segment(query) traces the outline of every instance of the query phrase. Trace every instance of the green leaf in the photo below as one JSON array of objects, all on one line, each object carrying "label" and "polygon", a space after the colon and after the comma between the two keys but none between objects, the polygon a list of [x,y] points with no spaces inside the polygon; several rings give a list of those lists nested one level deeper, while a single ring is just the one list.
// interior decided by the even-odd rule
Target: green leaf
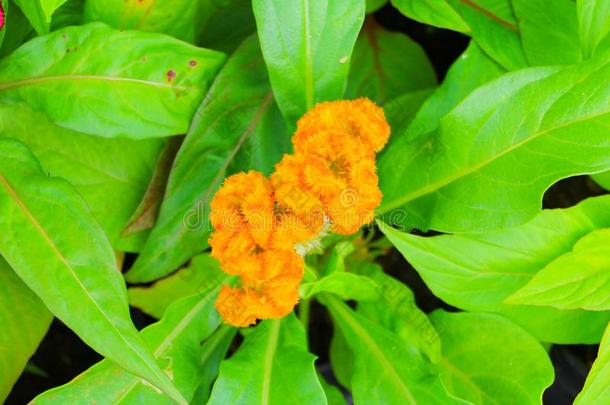
[{"label": "green leaf", "polygon": [[[392,125],[394,134],[407,139],[412,139],[430,132],[438,128],[441,118],[451,110],[475,89],[502,75],[506,71],[487,56],[473,40],[468,47],[450,68],[443,82],[421,107],[403,134],[403,126]],[[389,120],[393,125],[393,112],[386,110]]]},{"label": "green leaf", "polygon": [[101,354],[116,362],[126,369],[148,380],[180,403],[185,402],[168,377],[158,366],[130,320],[125,284],[116,266],[114,252],[83,199],[71,185],[62,179],[49,178],[26,147],[16,141],[0,137],[0,213],[0,252],[15,271],[40,298],[52,312],[89,345]]},{"label": "green leaf", "polygon": [[391,0],[392,5],[398,9],[401,13],[407,17],[425,24],[436,26],[436,27],[449,29],[460,32],[469,32],[469,27],[459,15],[446,0]]},{"label": "green leaf", "polygon": [[436,79],[434,70],[422,48],[407,36],[401,33],[390,32],[381,27],[372,19],[367,18],[364,28],[361,32],[354,49],[348,83],[345,98],[352,99],[365,96],[380,104],[384,104],[388,100],[406,93],[436,87]]},{"label": "green leaf", "polygon": [[331,296],[325,296],[322,302],[327,306],[335,323],[344,335],[354,357],[353,370],[351,380],[352,395],[356,404],[378,403],[391,404],[413,404],[420,403],[459,404],[464,403],[448,393],[431,365],[419,352],[410,350],[404,344],[396,335],[351,310],[345,303]]},{"label": "green leaf", "polygon": [[134,306],[153,317],[160,319],[171,304],[179,299],[196,294],[202,290],[207,290],[210,282],[216,282],[215,278],[210,276],[210,274],[218,274],[220,270],[217,260],[212,258],[208,254],[205,254],[194,257],[189,266],[157,282],[150,287],[132,287],[128,289],[129,304]]},{"label": "green leaf", "polygon": [[468,313],[449,313],[438,309],[430,317],[441,336],[443,357],[440,365],[442,369],[442,378],[449,392],[474,404],[541,404],[543,391],[553,382],[554,376],[553,366],[544,349],[539,342],[521,328],[502,317],[490,314]]},{"label": "green leaf", "polygon": [[515,70],[529,66],[521,44],[519,28],[511,6],[511,0],[447,0],[449,2],[471,29],[470,35],[487,54],[507,70]]},{"label": "green leaf", "polygon": [[186,0],[160,1],[142,0],[87,0],[85,4],[84,15],[85,22],[100,21],[120,30],[136,30],[148,32],[164,33],[192,43],[196,37],[198,14],[200,7],[200,1]]},{"label": "green leaf", "polygon": [[568,253],[579,240],[597,229],[610,227],[610,196],[589,199],[575,207],[563,210],[545,210],[530,222],[521,226],[486,234],[460,235],[445,235],[433,237],[421,237],[400,232],[380,223],[381,229],[396,247],[415,268],[435,295],[451,305],[466,310],[499,313],[511,319],[542,341],[556,343],[594,343],[598,342],[610,317],[610,312],[594,312],[579,310],[569,310],[521,305],[507,305],[504,300],[529,282],[547,264]]},{"label": "green leaf", "polygon": [[365,273],[377,284],[380,300],[376,302],[358,302],[357,312],[372,321],[395,333],[407,344],[415,347],[424,354],[434,363],[439,363],[441,355],[440,337],[424,312],[417,307],[414,294],[404,283],[384,273],[382,267],[372,263],[359,271]]},{"label": "green leaf", "polygon": [[556,72],[557,68],[531,68],[508,74],[478,89],[442,119],[440,128],[426,136],[402,141],[390,146],[379,160],[380,185],[384,198],[378,212],[383,214],[400,207],[405,225],[448,232],[462,232],[492,230],[523,223],[539,212],[544,191],[557,180],[577,174],[601,172],[610,168],[606,126],[610,119],[610,63],[599,59]]},{"label": "green leaf", "polygon": [[549,306],[561,309],[584,309],[595,311],[610,310],[610,228],[593,230],[575,243],[570,251],[552,261],[542,268],[528,283],[505,300],[508,304],[516,304],[544,306]]},{"label": "green leaf", "polygon": [[581,52],[578,34],[578,24],[576,16],[576,3],[571,0],[555,0],[551,1],[541,0],[512,0],[515,14],[519,21],[523,49],[530,65],[535,66],[569,64],[575,64],[581,57]]},{"label": "green leaf", "polygon": [[56,125],[50,122],[44,114],[35,112],[24,105],[10,105],[0,104],[0,136],[13,138],[27,145],[38,158],[45,172],[55,177],[60,177],[70,182],[84,198],[97,221],[101,225],[112,244],[116,249],[134,250],[138,247],[134,240],[122,240],[121,234],[124,227],[143,196],[152,173],[152,167],[163,145],[163,140],[146,140],[110,139],[85,135]]},{"label": "green leaf", "polygon": [[610,3],[605,0],[579,0],[577,3],[577,12],[579,28],[580,41],[584,57],[588,58],[594,55],[597,49],[603,49],[600,45],[607,46],[610,39],[609,32],[610,34]]},{"label": "green leaf", "polygon": [[610,171],[598,174],[592,176],[596,183],[600,184],[599,185],[607,190],[610,190]]},{"label": "green leaf", "polygon": [[600,344],[597,358],[585,382],[584,387],[574,402],[575,405],[606,405],[610,403],[610,386],[607,381],[610,381],[610,323]]},{"label": "green leaf", "polygon": [[129,281],[136,282],[151,281],[168,274],[206,248],[211,226],[208,221],[209,204],[226,175],[252,168],[268,173],[289,147],[290,139],[280,113],[273,100],[259,46],[255,37],[250,37],[229,60],[217,78],[200,108],[174,163],[159,216],[145,247],[132,270],[127,275]]},{"label": "green leaf", "polygon": [[32,26],[36,31],[38,35],[43,35],[49,33],[49,27],[51,19],[46,16],[41,3],[45,0],[13,0],[15,4],[20,8]]},{"label": "green leaf", "polygon": [[327,292],[335,294],[345,300],[373,301],[379,299],[379,295],[376,283],[368,277],[362,276],[356,274],[344,272],[334,272],[331,274],[321,278],[313,282],[309,282],[303,283],[300,287],[300,296],[304,299],[308,299],[319,293]]},{"label": "green leaf", "polygon": [[107,137],[121,137],[141,138],[164,137],[186,132],[195,109],[224,60],[224,56],[218,52],[197,48],[169,37],[158,34],[114,30],[100,23],[93,23],[83,26],[69,27],[29,41],[0,63],[0,101],[12,103],[25,101],[35,110],[44,112],[59,125],[85,133]]},{"label": "green leaf", "polygon": [[281,320],[272,320],[264,321],[246,335],[244,343],[231,358],[221,363],[219,376],[213,388],[209,404],[261,404],[265,405],[284,403],[289,400],[291,404],[327,404],[326,397],[316,374],[314,366],[315,356],[307,352],[306,336],[300,322],[292,314]]},{"label": "green leaf", "polygon": [[253,0],[253,6],[261,45],[275,97],[281,110],[290,126],[295,126],[297,120],[317,103],[342,98],[348,77],[351,55],[365,15],[365,0],[353,0],[348,2],[327,0],[301,0],[297,2],[287,2],[283,0]]},{"label": "green leaf", "polygon": [[30,290],[0,256],[0,283],[2,287],[0,293],[0,402],[4,401],[24,369],[29,359],[34,353],[47,331],[52,319],[52,315],[36,295]]},{"label": "green leaf", "polygon": [[[222,321],[213,306],[222,283],[227,277],[219,270],[208,274],[208,280],[196,294],[179,300],[169,307],[162,320],[144,329],[141,334],[142,338],[151,349],[158,364],[172,377],[181,393],[188,399],[192,398],[199,384],[199,379],[203,374],[203,361],[207,361],[207,357],[202,356],[200,342],[212,334]],[[92,367],[67,384],[43,393],[33,401],[37,404],[56,404],[79,403],[86,399],[87,403],[156,404],[173,404],[172,400],[141,380],[108,360],[103,360]]]}]

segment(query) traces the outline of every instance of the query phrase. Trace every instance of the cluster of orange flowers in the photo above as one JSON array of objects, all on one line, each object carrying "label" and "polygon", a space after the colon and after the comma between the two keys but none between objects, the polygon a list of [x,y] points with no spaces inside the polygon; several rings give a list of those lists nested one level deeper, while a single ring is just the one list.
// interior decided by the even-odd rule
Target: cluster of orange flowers
[{"label": "cluster of orange flowers", "polygon": [[376,172],[375,154],[383,148],[391,132],[382,109],[364,97],[357,100],[320,103],[300,119],[293,137],[294,154],[284,156],[270,179],[255,171],[241,173],[228,177],[211,202],[210,220],[215,229],[209,241],[212,253],[226,273],[240,277],[240,287],[224,286],[215,305],[226,323],[236,326],[247,326],[255,323],[257,319],[271,319],[284,317],[293,310],[299,299],[298,288],[304,273],[304,256],[308,247],[329,230],[339,234],[350,235],[374,218],[374,210],[382,200]]}]

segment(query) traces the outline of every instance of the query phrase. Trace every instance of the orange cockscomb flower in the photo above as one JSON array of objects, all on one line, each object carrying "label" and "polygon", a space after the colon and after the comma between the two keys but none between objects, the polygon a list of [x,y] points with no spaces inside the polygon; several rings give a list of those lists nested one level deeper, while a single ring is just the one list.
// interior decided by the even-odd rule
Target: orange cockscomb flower
[{"label": "orange cockscomb flower", "polygon": [[212,201],[210,219],[215,229],[209,241],[212,250],[211,255],[218,260],[226,273],[240,277],[237,287],[223,287],[215,304],[226,323],[240,327],[252,325],[259,319],[274,319],[284,317],[292,311],[299,301],[299,287],[304,271],[304,256],[330,228],[335,233],[350,235],[374,219],[374,210],[380,204],[382,195],[378,185],[375,155],[387,142],[390,131],[382,109],[365,98],[356,100],[320,103],[300,119],[293,139],[295,154],[282,157],[270,179],[255,171],[229,176]]},{"label": "orange cockscomb flower", "polygon": [[214,197],[210,205],[211,209],[210,220],[217,231],[224,231],[231,234],[247,232],[257,244],[263,248],[268,246],[273,226],[274,208],[275,204],[271,184],[261,173],[254,171],[239,173],[227,178]]},{"label": "orange cockscomb flower", "polygon": [[301,143],[305,141],[311,136],[322,130],[331,130],[348,133],[362,140],[375,152],[379,152],[387,142],[390,134],[390,127],[386,120],[383,110],[370,100],[366,98],[361,98],[356,100],[344,100],[320,103],[302,117],[297,124],[297,130],[293,138],[295,150],[299,149]]},{"label": "orange cockscomb flower", "polygon": [[[272,176],[272,183],[276,191],[276,197],[281,203],[290,205],[294,201],[300,201],[292,194],[296,189],[296,196],[305,201],[314,201],[322,206],[322,210],[331,223],[333,232],[347,235],[355,233],[361,226],[372,221],[375,209],[381,201],[381,194],[378,187],[374,154],[365,144],[346,133],[330,131],[321,131],[302,143],[301,150],[294,155],[286,155],[276,167],[276,171]],[[278,190],[288,190],[285,194]]]},{"label": "orange cockscomb flower", "polygon": [[274,319],[281,318],[290,313],[297,304],[299,299],[298,289],[303,276],[304,266],[303,258],[294,252],[286,251],[267,251],[258,256],[252,268],[259,273],[242,276],[240,288],[224,286],[216,303],[216,307],[225,321],[231,325],[240,327],[252,325],[258,319]]}]

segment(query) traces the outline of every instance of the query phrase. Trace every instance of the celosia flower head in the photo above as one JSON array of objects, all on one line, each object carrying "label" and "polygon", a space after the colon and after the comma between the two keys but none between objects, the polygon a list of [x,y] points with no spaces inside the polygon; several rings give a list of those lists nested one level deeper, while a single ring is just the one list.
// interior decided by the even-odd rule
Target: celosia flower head
[{"label": "celosia flower head", "polygon": [[240,277],[238,287],[223,287],[215,305],[226,323],[239,327],[252,325],[259,319],[271,319],[284,317],[293,310],[299,299],[298,290],[304,271],[303,255],[330,227],[333,232],[348,235],[355,233],[363,225],[373,220],[375,208],[380,204],[382,196],[378,186],[375,155],[387,142],[390,132],[383,110],[366,98],[352,101],[338,101],[319,104],[299,120],[293,140],[295,153],[283,157],[269,180],[257,172],[240,173],[227,178],[211,203],[210,219],[215,229],[209,241],[213,255],[226,273]]},{"label": "celosia flower head", "polygon": [[359,138],[371,148],[373,152],[379,152],[388,141],[390,133],[390,127],[386,120],[383,110],[370,100],[366,98],[362,98],[355,100],[344,100],[319,103],[299,120],[297,124],[297,130],[293,138],[293,142],[296,151],[310,137],[323,130],[331,130],[346,133]]}]

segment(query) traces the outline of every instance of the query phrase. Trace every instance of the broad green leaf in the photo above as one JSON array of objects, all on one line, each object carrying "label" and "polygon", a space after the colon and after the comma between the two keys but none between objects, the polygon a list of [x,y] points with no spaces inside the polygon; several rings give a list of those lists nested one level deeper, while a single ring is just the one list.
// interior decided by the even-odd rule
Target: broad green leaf
[{"label": "broad green leaf", "polygon": [[22,372],[29,359],[34,353],[47,331],[52,320],[52,316],[40,299],[30,290],[0,256],[0,391],[0,402],[4,401]]},{"label": "broad green leaf", "polygon": [[52,313],[62,321],[89,345],[101,354],[133,373],[143,377],[168,394],[179,403],[185,402],[168,377],[158,366],[130,320],[125,283],[116,266],[114,253],[102,230],[91,214],[87,205],[75,189],[64,180],[48,177],[29,150],[20,142],[0,137],[0,247],[0,253],[23,280],[42,300]]},{"label": "broad green leaf", "polygon": [[409,92],[433,88],[436,86],[436,79],[434,70],[422,48],[406,35],[385,30],[371,19],[367,19],[365,27],[360,34],[353,52],[350,73],[345,98],[352,99],[365,96],[382,105],[388,100]]},{"label": "broad green leaf", "polygon": [[417,307],[414,294],[404,283],[384,273],[382,267],[372,263],[366,266],[361,266],[359,273],[367,275],[376,283],[380,298],[378,302],[358,302],[357,312],[398,335],[407,344],[415,347],[422,352],[434,363],[438,363],[441,355],[440,337],[430,322],[426,314]]},{"label": "broad green leaf", "polygon": [[114,30],[100,23],[94,23],[83,26],[69,27],[29,41],[0,63],[0,101],[12,103],[25,101],[35,110],[44,112],[59,125],[85,133],[107,137],[149,138],[170,136],[186,132],[193,114],[224,59],[221,53],[195,47],[161,34]]},{"label": "broad green leaf", "polygon": [[353,48],[364,19],[365,11],[365,0],[342,1],[324,0],[252,0],[257,24],[257,30],[275,97],[282,112],[290,126],[295,126],[297,120],[317,103],[342,98],[345,90]]},{"label": "broad green leaf", "polygon": [[60,177],[70,182],[84,198],[97,221],[102,227],[115,248],[129,250],[138,250],[136,240],[120,238],[122,231],[142,197],[152,174],[152,167],[163,145],[163,140],[144,140],[110,139],[86,135],[56,125],[50,122],[44,114],[35,112],[24,105],[10,105],[0,104],[0,136],[16,139],[29,147],[39,160],[45,172],[55,177]]},{"label": "broad green leaf", "polygon": [[513,320],[542,341],[556,343],[594,343],[598,342],[610,317],[610,312],[595,312],[579,310],[569,310],[521,305],[507,305],[504,300],[525,285],[543,268],[553,261],[571,251],[576,242],[595,230],[610,227],[610,197],[604,196],[589,199],[575,207],[563,210],[545,210],[528,223],[517,227],[486,234],[460,235],[447,235],[432,237],[421,237],[401,232],[379,223],[385,234],[418,272],[435,295],[451,305],[466,310],[499,313]]},{"label": "broad green leaf", "polygon": [[85,22],[100,21],[120,30],[127,30],[131,29],[148,32],[164,33],[192,43],[196,37],[200,5],[200,0],[186,0],[158,1],[150,0],[87,0],[85,4],[84,17]]},{"label": "broad green leaf", "polygon": [[322,300],[329,310],[335,324],[345,336],[354,358],[351,387],[355,404],[381,403],[386,404],[414,404],[418,403],[433,404],[462,404],[461,400],[451,396],[446,390],[431,364],[417,351],[409,350],[397,335],[370,321],[352,310],[344,303],[338,299],[329,295]]},{"label": "broad green leaf", "polygon": [[132,287],[128,289],[129,304],[134,306],[153,317],[160,319],[171,304],[180,299],[197,293],[208,288],[210,282],[215,282],[215,279],[209,275],[220,272],[218,261],[205,254],[194,257],[189,266],[157,282],[149,287]]},{"label": "broad green leaf", "polygon": [[523,49],[530,65],[535,66],[569,64],[576,63],[581,57],[581,52],[578,34],[578,24],[576,14],[576,3],[571,0],[512,0],[514,11],[518,21]]},{"label": "broad green leaf", "polygon": [[543,391],[553,382],[554,374],[552,363],[541,344],[521,328],[503,317],[491,314],[469,313],[449,313],[439,309],[431,315],[431,320],[441,335],[443,357],[441,361],[442,378],[449,392],[474,404],[482,405],[487,404],[541,404]]},{"label": "broad green leaf", "polygon": [[27,18],[29,22],[36,31],[38,35],[43,35],[48,33],[50,24],[51,18],[47,18],[41,4],[43,0],[13,0],[14,4],[19,7]]},{"label": "broad green leaf", "polygon": [[[408,140],[430,132],[437,128],[441,118],[453,108],[475,89],[502,75],[506,71],[487,56],[473,40],[468,47],[450,68],[443,82],[433,94],[427,99],[408,126],[404,135],[401,127],[392,126],[395,135],[404,136]],[[389,111],[387,114],[391,122],[393,114]]]},{"label": "broad green leaf", "polygon": [[256,25],[251,0],[200,0],[202,13],[197,22],[199,29],[197,45],[207,48],[213,49],[229,53],[233,53],[245,39],[256,31]]},{"label": "broad green leaf", "polygon": [[264,321],[246,335],[245,340],[236,353],[230,358],[221,363],[219,376],[214,385],[209,403],[210,405],[223,404],[280,404],[288,401],[292,404],[327,404],[326,397],[316,374],[314,366],[315,356],[307,352],[306,336],[301,324],[293,314],[281,320],[272,320]]},{"label": "broad green leaf", "polygon": [[596,183],[600,184],[599,185],[607,190],[610,190],[610,171],[598,174],[592,176]]},{"label": "broad green leaf", "polygon": [[145,247],[132,270],[127,275],[129,280],[135,282],[151,281],[168,274],[206,248],[211,226],[208,221],[209,203],[227,175],[252,168],[268,174],[273,170],[273,166],[290,146],[290,136],[286,129],[280,113],[273,100],[259,46],[255,37],[250,37],[231,57],[217,78],[200,108],[175,161],[159,216]]},{"label": "broad green leaf", "polygon": [[576,309],[580,308],[593,311],[610,310],[610,228],[594,230],[580,239],[573,245],[572,250],[552,261],[543,268],[524,286],[504,301],[510,304],[518,304],[556,307],[560,309]]},{"label": "broad green leaf", "polygon": [[327,292],[335,294],[345,300],[372,301],[379,299],[379,294],[376,283],[368,277],[362,276],[356,274],[338,271],[323,277],[315,281],[303,283],[300,287],[300,296],[304,299],[308,299],[319,293]]},{"label": "broad green leaf", "polygon": [[588,376],[583,389],[577,397],[574,403],[576,405],[605,405],[610,404],[610,384],[607,383],[610,381],[610,323],[600,344],[597,358]]},{"label": "broad green leaf", "polygon": [[[158,364],[171,376],[184,397],[191,400],[199,384],[199,379],[203,374],[203,359],[200,343],[214,332],[222,321],[213,306],[222,282],[227,277],[219,270],[208,273],[208,280],[196,294],[182,299],[171,305],[160,321],[144,329],[141,333],[142,338],[151,349]],[[34,400],[34,404],[59,404],[78,403],[86,399],[86,403],[117,404],[174,404],[172,400],[138,378],[108,360],[103,360],[77,377],[71,382],[43,393]]]},{"label": "broad green leaf", "polygon": [[577,10],[579,29],[580,41],[583,52],[583,56],[587,58],[592,56],[600,45],[610,45],[610,3],[606,0],[577,0]]},{"label": "broad green leaf", "polygon": [[610,169],[609,147],[606,128],[610,119],[610,64],[602,58],[558,71],[554,68],[532,68],[510,73],[478,89],[442,119],[440,127],[425,137],[405,140],[389,147],[379,161],[380,186],[385,196],[379,211],[383,214],[400,207],[407,216],[406,225],[448,232],[460,232],[493,230],[526,222],[540,211],[543,192],[558,180],[572,175],[601,172]]},{"label": "broad green leaf", "polygon": [[436,27],[449,29],[460,32],[469,32],[469,27],[459,15],[446,0],[391,0],[392,5],[398,9],[401,13],[407,17],[425,24],[436,26]]},{"label": "broad green leaf", "polygon": [[449,2],[471,29],[470,35],[487,54],[507,70],[515,70],[529,66],[521,44],[519,28],[511,6],[511,0],[447,0]]}]

